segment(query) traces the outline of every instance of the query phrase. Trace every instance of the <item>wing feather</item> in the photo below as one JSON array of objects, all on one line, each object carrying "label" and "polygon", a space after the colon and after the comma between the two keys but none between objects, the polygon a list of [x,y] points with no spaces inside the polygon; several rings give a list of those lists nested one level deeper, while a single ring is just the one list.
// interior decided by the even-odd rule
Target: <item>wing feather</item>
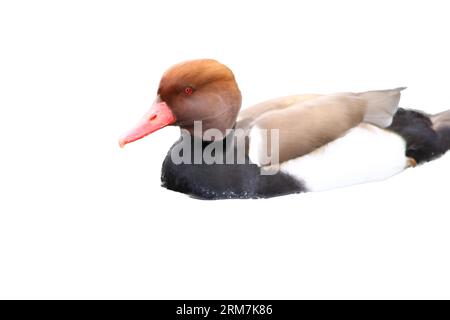
[{"label": "wing feather", "polygon": [[[397,110],[401,91],[406,88],[397,88],[389,90],[370,91],[359,93],[339,93],[328,95],[307,94],[280,98],[264,102],[244,110],[239,114],[237,128],[243,128],[247,130],[250,138],[248,152],[251,161],[261,166],[274,164],[267,158],[276,159],[268,156],[273,144],[276,143],[274,150],[278,148],[278,159],[279,163],[305,155],[322,146],[340,137],[349,130],[363,122],[372,124],[384,128],[390,125]],[[278,141],[273,141],[269,130],[278,130]]]}]

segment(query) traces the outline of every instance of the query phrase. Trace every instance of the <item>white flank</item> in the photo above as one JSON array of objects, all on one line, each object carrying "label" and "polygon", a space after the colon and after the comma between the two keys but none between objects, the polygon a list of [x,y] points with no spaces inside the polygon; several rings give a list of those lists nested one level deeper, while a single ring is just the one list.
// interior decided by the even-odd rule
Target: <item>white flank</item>
[{"label": "white flank", "polygon": [[385,179],[403,171],[407,166],[407,158],[405,154],[406,144],[403,138],[396,134],[369,124],[363,124],[348,131],[346,135],[322,147],[307,155],[281,163],[281,171],[290,175],[302,181],[310,191],[320,191],[329,189]]}]

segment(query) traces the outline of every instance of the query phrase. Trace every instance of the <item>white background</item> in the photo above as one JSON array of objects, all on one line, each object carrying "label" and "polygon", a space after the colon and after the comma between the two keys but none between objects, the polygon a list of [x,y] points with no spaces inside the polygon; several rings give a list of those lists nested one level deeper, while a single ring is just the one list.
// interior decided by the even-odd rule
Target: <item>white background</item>
[{"label": "white background", "polygon": [[116,139],[141,117],[153,100],[161,74],[172,64],[191,58],[215,58],[233,68],[247,106],[268,98],[297,93],[352,91],[408,86],[402,97],[401,106],[419,108],[431,113],[450,108],[450,62],[448,1],[194,1],[2,1],[0,7],[0,131],[2,142],[0,164],[0,298],[450,298],[450,214],[448,207],[450,176],[450,155],[386,181],[320,193],[289,196],[266,200],[200,201],[160,188],[160,163],[178,134],[178,128],[167,128],[120,150]]}]

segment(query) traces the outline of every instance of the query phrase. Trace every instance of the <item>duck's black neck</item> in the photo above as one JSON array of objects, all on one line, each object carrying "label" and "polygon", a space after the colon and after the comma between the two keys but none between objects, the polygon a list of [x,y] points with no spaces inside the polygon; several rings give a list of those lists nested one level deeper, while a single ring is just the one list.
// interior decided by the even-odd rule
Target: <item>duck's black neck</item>
[{"label": "duck's black neck", "polygon": [[176,158],[178,156],[183,157],[184,163],[189,162],[190,158],[192,164],[242,164],[249,163],[248,157],[246,155],[246,142],[244,138],[241,143],[236,137],[236,133],[234,129],[228,131],[226,136],[222,139],[217,139],[210,141],[204,140],[188,133],[189,132],[182,131],[179,141],[173,146],[171,155]]}]

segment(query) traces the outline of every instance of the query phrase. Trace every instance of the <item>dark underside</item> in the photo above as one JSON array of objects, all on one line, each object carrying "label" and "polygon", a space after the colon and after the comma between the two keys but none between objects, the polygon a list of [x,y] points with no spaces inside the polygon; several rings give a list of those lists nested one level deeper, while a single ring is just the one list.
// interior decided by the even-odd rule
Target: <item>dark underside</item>
[{"label": "dark underside", "polygon": [[[274,175],[261,175],[261,169],[246,158],[245,164],[193,164],[173,164],[171,157],[172,150],[178,149],[181,143],[187,143],[191,148],[191,163],[193,163],[193,141],[179,139],[171,148],[162,166],[162,185],[168,189],[184,193],[196,198],[206,199],[259,198],[265,198],[307,191],[304,185],[289,175],[279,172]],[[445,153],[450,146],[450,128],[442,132],[434,132],[430,118],[426,115],[416,111],[399,109],[392,124],[388,129],[397,133],[403,137],[407,143],[406,155],[415,159],[418,164],[435,159]],[[225,147],[215,156],[225,161],[226,155],[234,146],[229,144],[232,138],[227,137]],[[203,142],[201,149],[203,150],[210,144]]]},{"label": "dark underside", "polygon": [[[183,143],[180,138],[171,148],[163,163],[161,179],[162,185],[168,189],[188,194],[193,197],[204,199],[228,199],[265,198],[307,191],[302,184],[290,176],[280,172],[273,175],[261,175],[261,169],[256,165],[251,163],[247,157],[245,159],[245,164],[203,164],[173,164],[171,156],[172,150]],[[227,137],[224,145],[222,151],[215,154],[215,158],[219,158],[225,163],[226,161],[226,153],[230,151],[230,148],[237,149],[229,143],[233,138]],[[193,163],[193,140],[184,140],[191,148],[191,163]],[[202,150],[211,143],[200,142],[202,145]],[[236,158],[237,152],[234,152],[234,163],[237,163]]]}]

